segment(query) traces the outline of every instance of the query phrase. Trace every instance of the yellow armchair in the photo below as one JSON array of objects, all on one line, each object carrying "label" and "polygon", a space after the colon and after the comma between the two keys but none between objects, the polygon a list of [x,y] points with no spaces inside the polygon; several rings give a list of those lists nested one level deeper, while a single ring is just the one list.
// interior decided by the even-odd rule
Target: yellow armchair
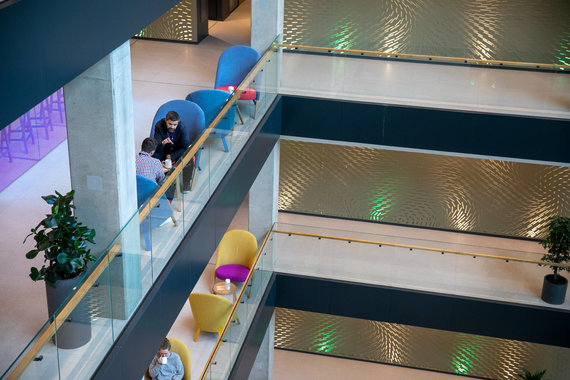
[{"label": "yellow armchair", "polygon": [[257,252],[257,241],[254,235],[245,230],[230,230],[225,233],[218,246],[214,274],[214,283],[216,277],[222,280],[229,279],[233,282],[244,282],[253,266]]},{"label": "yellow armchair", "polygon": [[205,293],[192,293],[189,297],[189,301],[194,319],[197,326],[197,331],[193,341],[197,341],[200,331],[217,332],[221,336],[221,331],[227,320],[229,319],[232,307],[232,304],[229,300],[222,296]]}]

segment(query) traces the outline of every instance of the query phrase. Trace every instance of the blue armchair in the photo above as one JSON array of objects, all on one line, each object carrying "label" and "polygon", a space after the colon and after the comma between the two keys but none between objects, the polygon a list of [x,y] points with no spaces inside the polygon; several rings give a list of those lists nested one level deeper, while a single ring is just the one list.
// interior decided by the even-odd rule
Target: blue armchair
[{"label": "blue armchair", "polygon": [[[219,87],[232,86],[237,87],[246,77],[260,59],[260,54],[254,49],[248,46],[237,45],[226,49],[221,55],[218,61],[215,83],[214,88],[218,89]],[[259,91],[256,91],[255,98],[251,97],[249,92],[243,93],[239,100],[252,100],[255,106],[254,117],[256,116],[257,102],[259,98]],[[238,107],[237,111],[241,119],[241,114]]]},{"label": "blue armchair", "polygon": [[[192,145],[197,140],[205,126],[205,120],[204,113],[200,107],[193,102],[186,100],[172,100],[160,106],[155,115],[152,124],[150,136],[154,137],[156,123],[165,117],[168,111],[175,111],[179,114],[181,122],[185,129],[185,131],[188,135],[188,140]],[[183,177],[184,179],[183,190],[191,190],[192,186],[189,181],[185,180],[191,176],[193,184],[195,173],[195,165],[188,165],[188,170],[183,169]]]},{"label": "blue armchair", "polygon": [[[141,224],[141,230],[143,231],[145,242],[145,248],[147,251],[151,251],[150,230],[151,230],[159,226],[170,217],[176,225],[176,222],[173,216],[173,212],[169,202],[165,195],[163,195],[155,207],[151,211],[149,215]],[[158,186],[155,182],[147,178],[137,174],[136,176],[137,192],[137,204],[139,208],[153,193]]]},{"label": "blue armchair", "polygon": [[[219,90],[204,89],[202,90],[195,91],[187,95],[186,99],[195,103],[202,109],[205,115],[206,127],[210,124],[228,100],[229,96],[227,92]],[[236,110],[236,106],[233,105],[219,123],[209,137],[214,137],[221,138],[225,151],[229,153],[229,149],[225,137],[234,128]],[[198,156],[196,165],[199,169],[199,159]]]}]

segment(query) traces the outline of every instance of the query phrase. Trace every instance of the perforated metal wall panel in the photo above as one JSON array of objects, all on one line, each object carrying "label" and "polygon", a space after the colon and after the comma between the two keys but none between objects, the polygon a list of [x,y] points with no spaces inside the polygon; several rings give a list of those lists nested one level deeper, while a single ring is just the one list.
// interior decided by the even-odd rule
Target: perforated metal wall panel
[{"label": "perforated metal wall panel", "polygon": [[547,219],[555,214],[570,215],[570,168],[566,167],[398,151],[288,140],[281,140],[279,210],[302,213],[446,229],[525,238],[543,238]]},{"label": "perforated metal wall panel", "polygon": [[275,348],[286,349],[317,354],[327,355],[441,371],[450,373],[495,379],[518,379],[517,374],[522,373],[522,368],[537,370],[547,369],[546,377],[552,379],[570,379],[570,349],[518,341],[397,324],[337,316],[283,308],[275,308]]},{"label": "perforated metal wall panel", "polygon": [[313,0],[285,0],[283,43],[325,47],[471,58],[540,63],[570,64],[570,30],[568,22],[570,11],[570,2],[566,0],[537,1],[529,0],[380,0],[323,1]]},{"label": "perforated metal wall panel", "polygon": [[197,42],[197,37],[194,31],[196,26],[195,13],[195,5],[196,0],[182,0],[176,5],[163,15],[136,35],[138,38],[145,38],[193,42]]}]

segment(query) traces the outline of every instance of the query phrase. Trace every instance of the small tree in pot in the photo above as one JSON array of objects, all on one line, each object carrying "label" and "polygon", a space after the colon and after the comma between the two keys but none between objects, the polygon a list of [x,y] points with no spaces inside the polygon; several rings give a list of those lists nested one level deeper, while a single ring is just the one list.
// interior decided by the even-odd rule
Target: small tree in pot
[{"label": "small tree in pot", "polygon": [[[548,236],[540,243],[544,248],[548,249],[548,253],[543,256],[542,260],[559,264],[570,261],[570,218],[559,216],[555,216],[550,219],[548,226]],[[553,270],[553,274],[546,275],[543,282],[542,299],[546,302],[553,304],[562,304],[565,298],[568,281],[558,273],[561,270],[570,271],[570,268],[560,268],[554,265],[550,265]]]},{"label": "small tree in pot", "polygon": [[37,246],[25,254],[28,259],[34,259],[40,252],[44,252],[44,260],[47,264],[40,268],[32,267],[30,276],[34,281],[45,280],[48,285],[56,288],[57,281],[77,277],[86,270],[87,263],[95,260],[87,246],[87,242],[94,243],[95,230],[82,225],[73,214],[74,205],[72,203],[75,190],[63,195],[56,191],[56,195],[41,196],[51,207],[51,212],[36,227],[31,229],[31,233],[25,238],[24,243],[28,237],[33,236]]},{"label": "small tree in pot", "polygon": [[[87,270],[88,263],[96,259],[90,252],[87,243],[94,243],[95,231],[83,225],[73,214],[74,207],[73,203],[74,192],[73,190],[64,195],[56,191],[56,195],[41,196],[51,207],[51,211],[31,232],[24,242],[32,235],[35,241],[35,248],[26,253],[27,259],[34,259],[42,251],[44,255],[44,264],[41,268],[31,267],[30,276],[34,281],[45,280],[48,309],[48,315],[52,315],[71,293],[81,279],[81,275]],[[64,324],[58,327],[57,336],[57,345],[61,348],[77,348],[88,342],[91,336],[90,318],[86,307],[80,303],[69,316]]]}]

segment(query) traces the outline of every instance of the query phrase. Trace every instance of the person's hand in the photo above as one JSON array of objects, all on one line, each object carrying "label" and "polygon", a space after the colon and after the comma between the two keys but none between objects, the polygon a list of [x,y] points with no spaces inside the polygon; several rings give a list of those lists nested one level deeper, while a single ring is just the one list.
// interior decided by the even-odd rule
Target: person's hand
[{"label": "person's hand", "polygon": [[161,143],[163,144],[161,145],[169,144],[167,143],[173,144],[172,140],[169,137],[165,138],[164,141],[163,139]]}]

